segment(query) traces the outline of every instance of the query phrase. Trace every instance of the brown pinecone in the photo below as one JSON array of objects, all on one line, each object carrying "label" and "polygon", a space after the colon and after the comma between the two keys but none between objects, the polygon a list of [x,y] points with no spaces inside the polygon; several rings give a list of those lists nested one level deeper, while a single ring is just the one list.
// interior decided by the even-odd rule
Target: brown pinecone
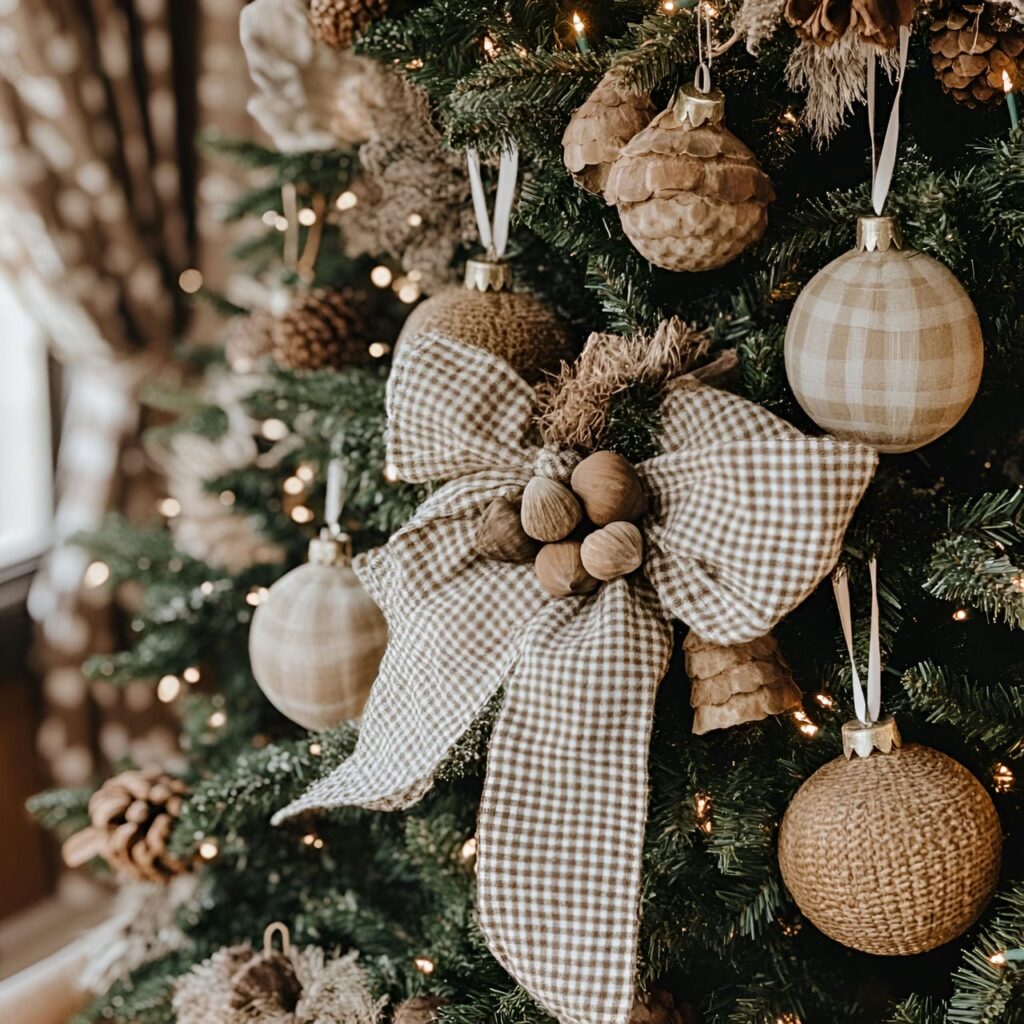
[{"label": "brown pinecone", "polygon": [[794,682],[775,638],[770,634],[746,643],[724,646],[705,641],[691,630],[684,642],[686,670],[691,680],[691,706],[695,709],[693,732],[697,734],[757,720],[800,706],[801,692]]},{"label": "brown pinecone", "polygon": [[355,35],[366,27],[371,21],[384,15],[388,6],[388,0],[310,0],[309,16],[315,37],[330,46],[339,50],[346,50],[352,45]]},{"label": "brown pinecone", "polygon": [[89,800],[90,826],[68,839],[63,846],[64,860],[72,867],[77,867],[96,856],[102,857],[115,871],[140,881],[164,881],[187,870],[188,865],[168,854],[167,846],[173,826],[180,812],[183,796],[188,791],[185,783],[156,769],[124,772],[106,781]]},{"label": "brown pinecone", "polygon": [[1018,59],[1024,49],[1024,37],[1015,29],[1010,8],[991,3],[950,3],[946,4],[931,26],[931,41],[932,63],[943,90],[967,106],[997,105],[1004,100],[1004,72],[1013,87],[1020,82]]},{"label": "brown pinecone", "polygon": [[430,1024],[437,1021],[436,1011],[447,1002],[443,998],[428,996],[420,996],[407,999],[396,1007],[392,1024]]},{"label": "brown pinecone", "polygon": [[915,0],[785,0],[785,18],[800,37],[823,47],[832,46],[849,31],[860,36],[867,43],[880,49],[889,49],[896,45],[900,26],[910,24],[914,17]]},{"label": "brown pinecone", "polygon": [[274,320],[273,314],[267,310],[256,310],[247,314],[234,317],[229,324],[224,341],[225,360],[231,369],[240,374],[251,373],[257,368],[261,360],[271,353],[271,330]]},{"label": "brown pinecone", "polygon": [[636,999],[630,1012],[628,1024],[697,1024],[698,1019],[694,1010],[688,1003],[677,1007],[673,997],[669,992],[662,990],[652,990],[645,997]]},{"label": "brown pinecone", "polygon": [[271,329],[272,357],[280,368],[292,370],[340,369],[347,366],[362,365],[370,360],[366,334],[366,324],[354,294],[348,290],[315,289],[298,297],[292,308],[276,320]]}]

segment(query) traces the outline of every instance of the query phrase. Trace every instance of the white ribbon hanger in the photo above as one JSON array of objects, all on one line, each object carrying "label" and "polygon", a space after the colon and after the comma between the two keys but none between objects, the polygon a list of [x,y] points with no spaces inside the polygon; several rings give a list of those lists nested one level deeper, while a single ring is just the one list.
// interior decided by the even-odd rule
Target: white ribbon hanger
[{"label": "white ribbon hanger", "polygon": [[877,562],[873,557],[869,564],[872,594],[867,691],[866,700],[854,654],[851,606],[847,573],[845,569],[839,569],[833,577],[833,586],[852,671],[854,705],[857,718],[865,725],[870,725],[878,721],[880,713],[881,678],[880,631],[880,614],[877,593]]},{"label": "white ribbon hanger", "polygon": [[899,109],[909,52],[910,26],[901,26],[899,30],[899,46],[897,87],[880,155],[877,154],[875,132],[876,82],[876,56],[872,51],[867,58],[866,96],[872,156],[872,203],[875,214],[881,217],[890,188],[896,162],[899,134]]},{"label": "white ribbon hanger", "polygon": [[479,155],[476,149],[467,149],[467,159],[473,206],[481,243],[490,259],[500,259],[506,250],[518,169],[518,149],[514,146],[501,153],[493,220],[488,215],[486,195],[482,180]]},{"label": "white ribbon hanger", "polygon": [[328,462],[327,473],[324,517],[331,537],[341,537],[344,532],[341,526],[341,517],[343,506],[344,493],[348,476],[346,464],[343,459],[335,457]]}]

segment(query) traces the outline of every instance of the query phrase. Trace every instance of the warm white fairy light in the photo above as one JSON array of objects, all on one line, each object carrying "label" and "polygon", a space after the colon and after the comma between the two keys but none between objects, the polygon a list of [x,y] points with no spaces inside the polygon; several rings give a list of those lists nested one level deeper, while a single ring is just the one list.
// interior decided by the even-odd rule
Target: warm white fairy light
[{"label": "warm white fairy light", "polygon": [[209,596],[213,593],[215,588],[213,583],[210,581],[203,581],[199,587],[200,592],[205,596]]},{"label": "warm white fairy light", "polygon": [[1006,954],[1002,952],[996,952],[987,957],[989,963],[995,966],[1005,966],[1007,962]]},{"label": "warm white fairy light", "polygon": [[400,287],[397,292],[398,297],[403,303],[410,304],[416,301],[420,296],[421,292],[419,286],[412,282],[407,282]]},{"label": "warm white fairy light", "polygon": [[195,666],[189,666],[183,670],[182,675],[183,680],[190,684],[198,683],[201,677],[200,670]]},{"label": "warm white fairy light", "polygon": [[423,218],[421,214],[414,212],[407,216],[406,221],[409,226],[414,228],[422,226]]},{"label": "warm white fairy light", "polygon": [[214,860],[219,855],[220,849],[219,844],[216,840],[209,838],[205,838],[199,843],[198,852],[201,859],[208,861]]},{"label": "warm white fairy light", "polygon": [[834,701],[828,694],[822,693],[815,694],[815,700],[822,708],[831,709],[834,705]]},{"label": "warm white fairy light", "polygon": [[1013,788],[1015,781],[1015,777],[1013,771],[1006,765],[1001,763],[996,765],[993,771],[993,786],[997,792],[1007,792]]},{"label": "warm white fairy light", "polygon": [[303,226],[309,227],[316,223],[317,219],[317,213],[311,208],[306,207],[299,210],[297,217],[299,223]]},{"label": "warm white fairy light", "polygon": [[953,612],[952,619],[957,622],[962,622],[968,619],[968,609],[960,608]]},{"label": "warm white fairy light", "polygon": [[400,477],[398,467],[393,464],[389,463],[384,467],[383,474],[384,480],[388,483],[395,483],[399,481]]},{"label": "warm white fairy light", "polygon": [[176,675],[168,674],[162,677],[158,682],[156,692],[158,699],[164,703],[170,703],[179,695],[181,688],[181,681]]},{"label": "warm white fairy light", "polygon": [[482,44],[485,55],[487,58],[492,59],[496,56],[498,49],[495,43],[490,37],[485,35]]},{"label": "warm white fairy light", "polygon": [[289,430],[287,425],[282,420],[274,418],[269,418],[261,424],[260,430],[264,438],[269,441],[274,442],[282,440],[288,436]]},{"label": "warm white fairy light", "polygon": [[301,841],[304,845],[311,846],[314,844],[317,837],[312,833],[308,833],[303,836]]},{"label": "warm white fairy light", "polygon": [[417,971],[425,975],[431,975],[435,970],[435,963],[429,958],[425,956],[418,956],[413,959],[413,964]]},{"label": "warm white fairy light", "polygon": [[232,506],[236,500],[236,496],[233,491],[226,489],[219,493],[218,497],[221,504],[227,506]]},{"label": "warm white fairy light", "polygon": [[371,282],[377,287],[381,288],[385,288],[389,287],[393,279],[393,273],[386,265],[377,265],[371,270],[370,275]]},{"label": "warm white fairy light", "polygon": [[101,561],[93,561],[87,567],[83,576],[83,581],[86,587],[95,588],[103,585],[110,577],[110,569],[108,565]]},{"label": "warm white fairy light", "polygon": [[267,210],[262,215],[261,219],[264,224],[269,227],[275,226],[277,218],[279,215],[275,210]]},{"label": "warm white fairy light", "polygon": [[181,512],[181,507],[178,500],[172,497],[166,497],[157,502],[157,510],[160,514],[169,519],[177,516]]},{"label": "warm white fairy light", "polygon": [[338,197],[335,202],[336,208],[340,211],[345,211],[351,209],[357,205],[358,201],[356,194],[350,191],[344,191]]},{"label": "warm white fairy light", "polygon": [[318,742],[314,741],[309,744],[308,751],[313,756],[320,756],[322,753],[322,745]]},{"label": "warm white fairy light", "polygon": [[663,0],[662,7],[665,11],[670,13],[675,11],[676,6],[674,0]]},{"label": "warm white fairy light", "polygon": [[202,273],[196,268],[187,268],[180,273],[178,280],[179,287],[185,294],[194,294],[202,288],[204,280]]},{"label": "warm white fairy light", "polygon": [[809,737],[815,736],[818,732],[819,728],[809,717],[803,709],[798,709],[793,714],[793,719],[797,722],[799,730],[805,735]]},{"label": "warm white fairy light", "polygon": [[386,343],[380,341],[371,343],[368,347],[368,352],[371,358],[379,359],[387,355],[390,350],[390,346]]},{"label": "warm white fairy light", "polygon": [[461,846],[459,855],[462,862],[468,862],[472,860],[476,857],[478,846],[476,836],[467,839]]},{"label": "warm white fairy light", "polygon": [[306,524],[313,521],[315,514],[309,507],[300,504],[293,508],[290,515],[292,520],[300,524]]},{"label": "warm white fairy light", "polygon": [[222,710],[217,710],[212,713],[207,720],[207,724],[212,728],[217,729],[222,728],[227,722],[227,714]]},{"label": "warm white fairy light", "polygon": [[268,588],[261,586],[253,586],[246,595],[246,603],[253,607],[257,606],[265,600],[269,593]]},{"label": "warm white fairy light", "polygon": [[295,469],[295,475],[301,480],[307,483],[312,481],[315,476],[315,469],[310,463],[302,463]]},{"label": "warm white fairy light", "polygon": [[283,233],[283,232],[287,231],[289,224],[288,220],[282,215],[276,215],[274,221],[274,226],[276,230]]},{"label": "warm white fairy light", "polygon": [[306,488],[304,481],[297,476],[294,475],[287,478],[283,484],[283,489],[286,494],[293,495],[301,494]]}]

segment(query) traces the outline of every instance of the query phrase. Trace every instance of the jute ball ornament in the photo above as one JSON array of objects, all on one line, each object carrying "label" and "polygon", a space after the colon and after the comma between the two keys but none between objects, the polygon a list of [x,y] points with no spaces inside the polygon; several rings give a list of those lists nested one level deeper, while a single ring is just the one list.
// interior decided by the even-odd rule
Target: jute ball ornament
[{"label": "jute ball ornament", "polygon": [[675,271],[705,271],[726,265],[762,235],[767,224],[766,206],[775,198],[774,189],[752,151],[724,126],[724,97],[717,89],[705,93],[692,86],[683,86],[672,104],[626,144],[610,170],[603,195],[609,204],[616,205],[624,232],[640,253],[656,266]]},{"label": "jute ball ornament", "polygon": [[995,890],[1000,868],[1002,837],[998,816],[986,789],[962,765],[936,750],[916,744],[901,745],[895,723],[890,717],[868,726],[854,720],[842,728],[846,755],[824,765],[801,786],[786,812],[779,834],[779,860],[783,879],[802,913],[820,930],[838,942],[864,952],[886,956],[911,955],[933,949],[958,937],[978,919]]},{"label": "jute ball ornament", "polygon": [[398,340],[399,352],[403,341],[414,336],[436,333],[482,349],[506,361],[527,381],[536,381],[546,372],[553,372],[572,354],[569,334],[561,318],[535,295],[512,290],[512,268],[500,260],[472,259],[467,262],[465,285],[446,288],[418,305],[406,320]]},{"label": "jute ball ornament", "polygon": [[785,361],[788,380],[800,405],[818,425],[842,439],[857,440],[889,453],[910,451],[932,442],[953,427],[967,411],[979,387],[983,363],[983,341],[977,313],[967,293],[950,270],[928,255],[903,247],[898,225],[889,217],[859,217],[856,247],[820,270],[801,292],[791,314],[785,339]]},{"label": "jute ball ornament", "polygon": [[272,586],[266,599],[257,606],[250,629],[249,649],[253,675],[268,700],[288,718],[307,729],[320,731],[360,716],[379,668],[387,640],[387,625],[380,610],[363,589],[352,568],[349,539],[324,533],[310,543],[307,563],[290,571]]}]

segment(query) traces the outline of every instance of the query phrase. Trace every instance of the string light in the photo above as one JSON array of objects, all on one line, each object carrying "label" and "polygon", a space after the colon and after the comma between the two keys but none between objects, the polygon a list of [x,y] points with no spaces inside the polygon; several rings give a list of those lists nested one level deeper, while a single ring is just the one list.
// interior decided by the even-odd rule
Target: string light
[{"label": "string light", "polygon": [[308,833],[302,837],[302,843],[305,845],[319,850],[324,848],[325,844],[323,839],[313,833]]},{"label": "string light", "polygon": [[589,43],[585,34],[585,24],[578,12],[573,12],[572,17],[572,22],[577,38],[577,48],[581,54],[585,54],[589,52],[590,48]]},{"label": "string light", "polygon": [[968,619],[968,609],[960,608],[952,613],[952,619],[957,622],[962,622]]},{"label": "string light", "polygon": [[261,219],[264,224],[269,227],[274,227],[279,214],[273,210],[267,210],[262,214]]},{"label": "string light", "polygon": [[307,483],[312,481],[315,476],[315,471],[312,465],[304,463],[298,466],[295,471],[295,475],[302,481]]},{"label": "string light", "polygon": [[422,215],[415,212],[414,213],[410,213],[406,219],[409,226],[414,228],[422,226],[423,220]]},{"label": "string light", "polygon": [[993,781],[994,789],[998,792],[1005,793],[1013,788],[1015,781],[1015,776],[1011,769],[1006,765],[1000,763],[995,766],[993,773]]},{"label": "string light", "polygon": [[219,844],[215,839],[207,838],[199,842],[198,851],[200,858],[206,861],[212,861],[218,857],[220,850]]},{"label": "string light", "polygon": [[378,265],[371,270],[370,277],[372,283],[379,288],[386,288],[392,283],[393,277],[392,271],[386,266],[382,265]]},{"label": "string light", "polygon": [[214,591],[214,584],[210,581],[203,581],[199,587],[200,592],[205,596],[211,595]]},{"label": "string light", "polygon": [[800,1018],[796,1015],[791,1013],[786,1013],[777,1018],[776,1024],[801,1024]]},{"label": "string light", "polygon": [[393,464],[389,463],[385,465],[383,472],[383,477],[386,483],[396,483],[400,480],[399,469]]},{"label": "string light", "polygon": [[710,795],[705,792],[698,791],[694,795],[694,805],[698,828],[706,834],[712,833],[711,812],[712,807]]},{"label": "string light", "polygon": [[823,693],[819,693],[814,696],[816,701],[822,708],[831,709],[834,705],[834,700],[827,694]]},{"label": "string light", "polygon": [[297,215],[297,218],[300,224],[307,227],[311,226],[317,222],[317,213],[311,208],[307,207],[300,210]]},{"label": "string light", "polygon": [[106,583],[110,576],[110,570],[108,565],[101,561],[93,561],[87,567],[83,575],[83,581],[86,587],[93,588],[99,587]]},{"label": "string light", "polygon": [[351,191],[344,191],[338,197],[335,202],[336,208],[340,211],[345,211],[351,209],[357,205],[358,201],[356,194]]},{"label": "string light", "polygon": [[390,346],[383,342],[373,342],[368,347],[368,352],[371,358],[379,359],[387,355],[390,350]]},{"label": "string light", "polygon": [[264,438],[272,442],[276,442],[282,440],[288,436],[289,431],[287,425],[281,419],[271,418],[266,420],[261,424],[260,431]]},{"label": "string light", "polygon": [[202,273],[196,268],[187,268],[180,273],[178,280],[179,288],[187,294],[193,294],[197,292],[202,288],[204,279]]},{"label": "string light", "polygon": [[183,670],[182,677],[187,683],[192,684],[198,683],[201,677],[200,670],[195,666],[189,666]]},{"label": "string light", "polygon": [[413,964],[416,970],[425,975],[430,975],[434,973],[435,969],[435,964],[432,960],[425,956],[418,956],[413,959]]},{"label": "string light", "polygon": [[253,607],[258,606],[268,596],[269,592],[268,588],[261,586],[253,586],[246,595],[246,603]]},{"label": "string light", "polygon": [[181,681],[177,676],[169,674],[164,676],[159,680],[156,691],[158,699],[164,703],[170,703],[179,695],[181,688]]},{"label": "string light", "polygon": [[1019,592],[1024,592],[1024,573],[1011,578],[1011,586]]},{"label": "string light", "polygon": [[803,734],[809,737],[813,737],[819,732],[819,728],[809,717],[803,709],[799,709],[794,712],[792,717],[797,723],[799,731]]},{"label": "string light", "polygon": [[1007,963],[1006,955],[1002,952],[996,952],[987,957],[988,962],[995,966],[1005,966]]},{"label": "string light", "polygon": [[482,44],[485,55],[488,59],[493,59],[499,50],[493,40],[488,35],[484,35]]},{"label": "string light", "polygon": [[309,507],[299,504],[293,508],[290,515],[292,520],[300,524],[305,524],[313,521],[315,514]]},{"label": "string light", "polygon": [[219,493],[218,497],[221,504],[226,506],[230,506],[234,504],[236,499],[236,496],[232,490],[224,490]]},{"label": "string light", "polygon": [[476,857],[478,846],[476,836],[467,839],[461,846],[459,854],[460,859],[464,862],[468,862],[472,860]]},{"label": "string light", "polygon": [[285,480],[283,484],[283,489],[286,494],[293,495],[297,495],[301,493],[305,490],[306,486],[302,479],[293,475]]},{"label": "string light", "polygon": [[227,714],[222,710],[217,710],[212,713],[207,720],[207,724],[212,728],[217,729],[222,728],[227,722]]},{"label": "string light", "polygon": [[282,215],[276,215],[274,221],[274,228],[278,231],[284,233],[289,228],[288,220]]},{"label": "string light", "polygon": [[411,281],[402,285],[398,290],[397,294],[399,299],[405,303],[410,304],[416,301],[420,295],[420,287]]},{"label": "string light", "polygon": [[157,503],[157,510],[160,514],[169,519],[176,517],[181,512],[181,506],[177,499],[170,497],[165,497]]},{"label": "string light", "polygon": [[663,0],[662,7],[665,11],[671,13],[675,11],[675,5],[674,0]]},{"label": "string light", "polygon": [[309,744],[308,750],[311,755],[319,757],[322,753],[322,748],[319,742],[314,741]]}]

